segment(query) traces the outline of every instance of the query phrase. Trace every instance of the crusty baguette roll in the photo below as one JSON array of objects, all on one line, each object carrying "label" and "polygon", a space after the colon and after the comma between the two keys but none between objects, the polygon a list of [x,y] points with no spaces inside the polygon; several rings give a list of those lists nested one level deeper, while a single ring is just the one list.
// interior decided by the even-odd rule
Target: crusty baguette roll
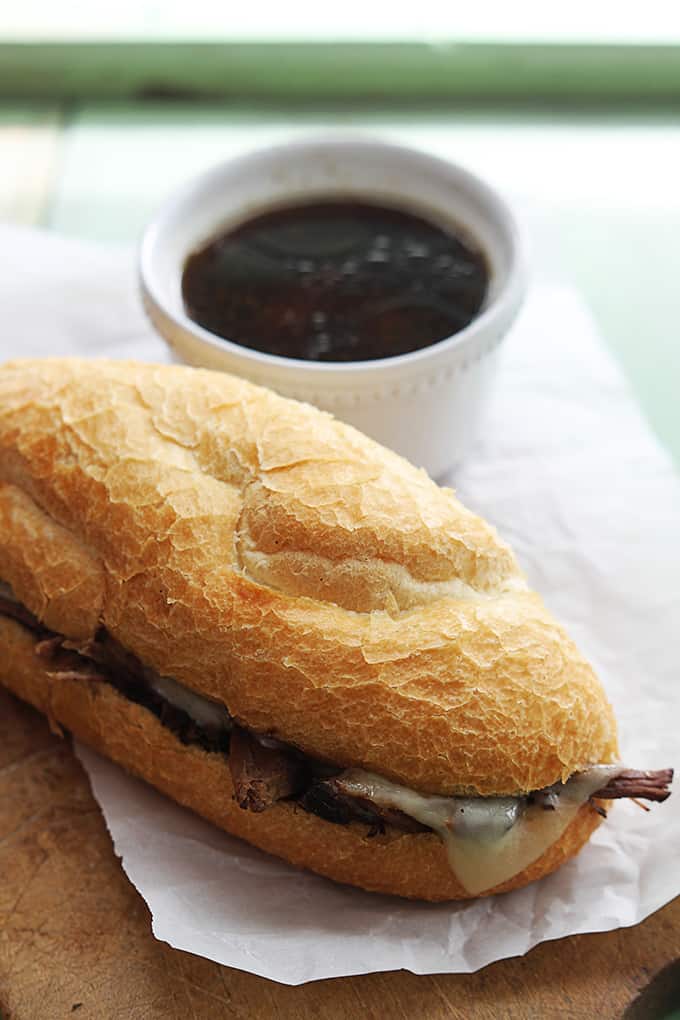
[{"label": "crusty baguette roll", "polygon": [[[369,890],[415,899],[442,901],[474,897],[457,879],[450,866],[442,840],[433,832],[408,834],[388,829],[386,833],[367,837],[366,827],[356,822],[343,827],[302,811],[294,802],[282,801],[257,814],[237,807],[230,771],[223,757],[183,745],[146,710],[130,702],[105,684],[99,687],[75,676],[55,684],[43,661],[35,655],[31,639],[15,621],[0,618],[0,646],[4,651],[0,666],[0,682],[47,715],[54,722],[63,725],[95,749],[218,826],[275,855],[330,878]],[[580,850],[600,822],[600,816],[586,803],[557,841],[531,865],[497,887],[485,891],[485,895],[513,890],[553,872]]]},{"label": "crusty baguette roll", "polygon": [[[325,413],[224,374],[186,368],[121,362],[47,359],[18,361],[0,367],[0,579],[49,630],[82,643],[103,628],[150,669],[224,705],[241,726],[284,742],[321,761],[368,770],[424,794],[499,796],[540,790],[590,765],[617,759],[614,715],[592,670],[525,581],[510,550],[490,527],[421,471]],[[427,833],[358,838],[355,825],[342,829],[281,802],[257,817],[235,807],[222,777],[218,804],[210,776],[225,767],[200,750],[184,747],[154,719],[111,689],[95,696],[77,684],[57,692],[13,621],[0,620],[2,643],[14,651],[0,666],[0,681],[51,714],[52,718],[203,815],[270,851],[339,879],[425,899],[462,895],[436,835]],[[531,868],[530,879],[551,870],[586,840],[598,816],[586,806],[558,843]],[[427,861],[428,878],[411,855]]]}]

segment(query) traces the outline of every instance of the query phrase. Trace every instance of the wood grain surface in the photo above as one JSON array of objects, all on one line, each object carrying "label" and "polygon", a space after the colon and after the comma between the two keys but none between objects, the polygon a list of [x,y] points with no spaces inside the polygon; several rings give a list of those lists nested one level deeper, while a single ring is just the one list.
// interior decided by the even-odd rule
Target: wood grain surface
[{"label": "wood grain surface", "polygon": [[542,1018],[613,1020],[622,1016],[652,979],[680,956],[680,898],[633,929],[571,938],[538,946],[525,957],[496,963],[473,975],[416,976],[404,971],[321,981],[293,989],[177,951],[153,939],[147,907],[123,874],[85,775],[68,742],[52,735],[43,717],[0,690],[0,1014],[4,1020],[56,1020],[73,1016],[81,1020],[186,1020],[319,1017],[343,1020],[350,1017],[484,1020]]}]

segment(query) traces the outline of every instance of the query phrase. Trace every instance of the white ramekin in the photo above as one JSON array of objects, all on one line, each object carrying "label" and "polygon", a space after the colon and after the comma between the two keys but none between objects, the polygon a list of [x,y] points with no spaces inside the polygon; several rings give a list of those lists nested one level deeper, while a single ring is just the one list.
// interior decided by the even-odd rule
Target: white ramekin
[{"label": "white ramekin", "polygon": [[[165,204],[142,236],[139,277],[147,315],[181,361],[233,373],[329,411],[439,477],[460,461],[472,437],[494,372],[498,346],[515,317],[525,292],[526,266],[517,225],[505,203],[490,187],[461,167],[414,150],[366,138],[337,136],[307,139],[264,149],[219,164],[193,181]],[[317,363],[268,355],[219,338],[187,318],[181,298],[181,276],[186,256],[225,229],[272,205],[324,196],[352,196],[372,199],[418,211],[433,221],[460,227],[479,242],[490,264],[490,286],[482,312],[465,328],[449,338],[405,355],[372,361],[348,363]]]}]

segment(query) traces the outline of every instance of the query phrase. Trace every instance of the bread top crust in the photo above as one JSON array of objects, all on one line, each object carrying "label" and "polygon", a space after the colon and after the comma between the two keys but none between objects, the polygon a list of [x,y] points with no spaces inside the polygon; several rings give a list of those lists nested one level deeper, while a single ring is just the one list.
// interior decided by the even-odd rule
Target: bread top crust
[{"label": "bread top crust", "polygon": [[616,729],[610,707],[593,672],[526,584],[510,551],[493,529],[410,464],[327,414],[225,374],[182,367],[68,359],[11,362],[0,369],[0,578],[12,584],[22,601],[53,628],[76,638],[100,624],[155,669],[223,702],[240,721],[339,764],[365,767],[425,792],[498,794],[532,790],[566,778],[580,766],[616,759]]}]

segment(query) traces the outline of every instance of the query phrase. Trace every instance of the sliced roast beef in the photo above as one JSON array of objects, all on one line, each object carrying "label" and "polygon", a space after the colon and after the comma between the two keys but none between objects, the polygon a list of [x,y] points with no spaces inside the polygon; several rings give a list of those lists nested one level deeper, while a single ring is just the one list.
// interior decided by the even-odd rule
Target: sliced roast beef
[{"label": "sliced roast beef", "polygon": [[255,812],[263,811],[277,801],[300,792],[304,784],[304,769],[301,764],[291,753],[272,746],[266,746],[251,733],[235,725],[231,732],[229,755],[229,766],[233,782],[236,800],[240,807]]},{"label": "sliced roast beef", "polygon": [[671,795],[668,785],[673,781],[674,769],[666,769],[651,771],[625,770],[615,777],[593,795],[596,799],[614,799],[623,798],[644,799],[657,802],[663,802]]},{"label": "sliced roast beef", "polygon": [[343,783],[342,773],[335,778],[314,780],[299,801],[300,806],[305,810],[331,822],[344,825],[355,821],[369,826],[369,835],[380,833],[389,825],[406,832],[427,831],[425,827],[409,816],[398,810],[381,806],[367,799],[349,792]]},{"label": "sliced roast beef", "polygon": [[14,599],[3,594],[0,594],[0,614],[15,620],[27,628],[37,633],[41,633],[44,629],[36,617],[22,604]]},{"label": "sliced roast beef", "polygon": [[[95,683],[109,683],[125,697],[148,710],[184,744],[198,746],[209,752],[227,754],[237,802],[242,809],[261,812],[279,800],[294,797],[303,809],[333,823],[345,825],[355,821],[367,825],[370,835],[385,831],[388,826],[404,832],[427,831],[426,827],[399,810],[383,807],[364,797],[358,796],[343,784],[343,770],[334,765],[320,762],[281,742],[264,740],[241,726],[224,726],[199,724],[192,716],[158,692],[158,677],[132,653],[125,649],[103,628],[88,642],[74,642],[50,631],[14,597],[10,588],[0,582],[0,614],[14,619],[36,636],[35,651],[46,662],[54,679],[77,679]],[[624,770],[591,796],[591,801],[624,798],[664,801],[669,795],[673,769],[652,771]],[[541,804],[546,810],[555,809],[559,791],[553,787],[527,795],[528,801]],[[604,814],[603,806],[593,803],[594,808]]]}]

